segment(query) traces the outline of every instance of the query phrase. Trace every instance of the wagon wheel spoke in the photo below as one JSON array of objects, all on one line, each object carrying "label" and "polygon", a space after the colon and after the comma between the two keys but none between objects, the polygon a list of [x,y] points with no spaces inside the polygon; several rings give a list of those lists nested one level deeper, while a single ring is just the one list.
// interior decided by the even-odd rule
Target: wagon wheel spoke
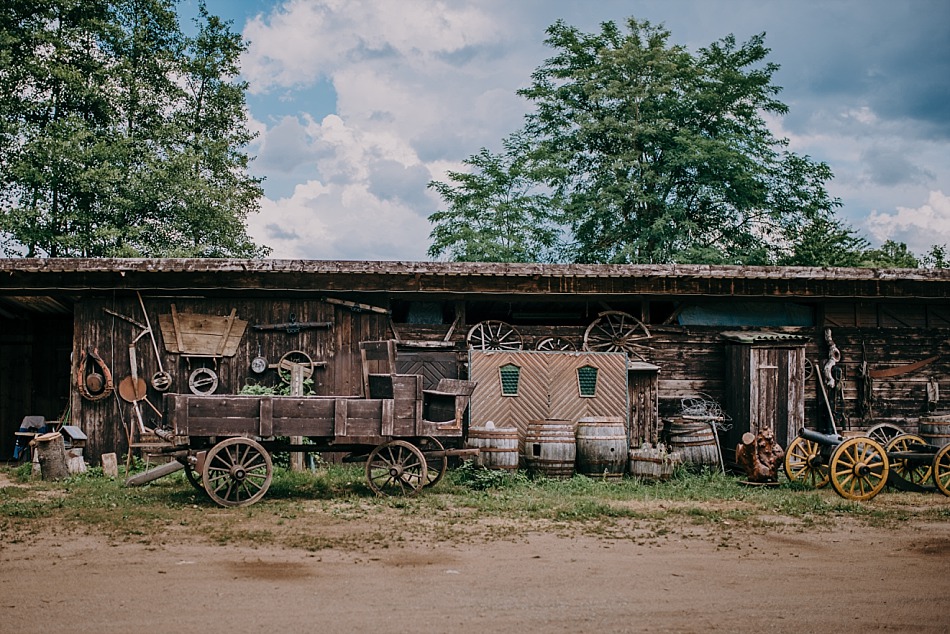
[{"label": "wagon wheel spoke", "polygon": [[[438,456],[432,456],[426,455],[427,478],[423,486],[428,487],[434,486],[442,479],[446,472],[448,467],[448,457],[444,455]],[[420,447],[424,452],[428,451],[435,452],[444,452],[444,446],[439,440],[433,437],[425,437],[420,440]]]},{"label": "wagon wheel spoke", "polygon": [[584,349],[597,352],[625,352],[642,360],[645,360],[639,351],[651,349],[640,342],[650,339],[651,335],[646,325],[627,313],[619,311],[606,311],[599,314],[596,320],[589,325],[584,335]]},{"label": "wagon wheel spoke", "polygon": [[938,451],[934,458],[932,470],[934,483],[941,492],[945,495],[950,496],[950,445],[947,445]]},{"label": "wagon wheel spoke", "polygon": [[547,337],[538,341],[535,348],[538,351],[572,351],[576,350],[576,346],[569,340],[561,337]]},{"label": "wagon wheel spoke", "polygon": [[[889,466],[890,470],[904,480],[917,485],[922,485],[931,479],[931,475],[933,471],[932,465],[929,460],[906,458],[896,458],[890,459]],[[912,434],[902,434],[891,439],[885,446],[886,452],[913,452],[925,449],[929,446],[922,437]]]},{"label": "wagon wheel spoke", "polygon": [[366,462],[366,479],[371,489],[379,495],[414,495],[427,483],[428,473],[425,457],[420,450],[408,442],[396,440],[380,445],[373,449]]},{"label": "wagon wheel spoke", "polygon": [[215,502],[222,506],[239,506],[253,503],[263,497],[270,485],[272,478],[272,464],[269,454],[258,442],[244,438],[230,438],[219,443],[209,450],[202,475],[203,488]]},{"label": "wagon wheel spoke", "polygon": [[477,350],[520,350],[523,346],[523,341],[519,332],[512,326],[503,321],[493,320],[487,320],[478,323],[469,330],[466,340],[470,347]]},{"label": "wagon wheel spoke", "polygon": [[905,433],[901,427],[890,423],[883,423],[872,426],[867,432],[867,436],[881,445],[884,446],[893,439],[898,436]]},{"label": "wagon wheel spoke", "polygon": [[871,499],[883,489],[887,479],[889,467],[885,450],[878,442],[866,437],[858,437],[845,440],[833,451],[830,462],[830,481],[833,489],[841,496],[847,499],[861,501]]},{"label": "wagon wheel spoke", "polygon": [[813,441],[800,437],[796,437],[789,446],[784,459],[784,467],[786,475],[790,481],[802,482],[817,488],[827,485],[829,479],[827,466],[823,462],[820,445]]}]

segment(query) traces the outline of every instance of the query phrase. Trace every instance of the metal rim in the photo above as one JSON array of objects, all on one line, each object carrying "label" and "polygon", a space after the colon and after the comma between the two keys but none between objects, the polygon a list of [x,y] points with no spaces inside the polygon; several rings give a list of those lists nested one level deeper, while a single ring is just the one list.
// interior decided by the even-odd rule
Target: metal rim
[{"label": "metal rim", "polygon": [[156,391],[163,392],[167,391],[172,386],[172,377],[167,371],[158,371],[151,376],[151,385]]},{"label": "metal rim", "polygon": [[523,346],[523,340],[521,334],[512,326],[505,322],[497,320],[486,320],[475,324],[468,332],[466,338],[469,347],[478,350],[521,350]]},{"label": "metal rim", "polygon": [[268,453],[258,442],[245,438],[229,438],[213,446],[206,456],[202,473],[202,481],[205,491],[217,504],[227,507],[252,504],[263,497],[270,485],[273,473],[272,462]]},{"label": "metal rim", "polygon": [[889,465],[885,451],[879,443],[868,437],[858,437],[845,440],[833,451],[830,462],[830,481],[833,488],[840,496],[846,499],[860,501],[869,500],[878,494],[885,486],[889,472]]},{"label": "metal rim", "polygon": [[829,483],[828,467],[823,461],[821,454],[821,446],[816,442],[797,436],[790,444],[785,456],[783,464],[786,476],[791,481],[801,482],[820,489]]},{"label": "metal rim", "polygon": [[584,350],[596,352],[623,352],[636,357],[642,361],[647,361],[641,352],[650,348],[640,343],[652,337],[646,325],[631,315],[621,311],[603,311],[587,328],[584,335]]},{"label": "metal rim", "polygon": [[426,459],[420,450],[408,442],[397,440],[384,443],[374,448],[367,459],[365,468],[367,481],[370,487],[377,495],[386,496],[402,495],[406,496],[415,495],[426,485],[428,477]]},{"label": "metal rim", "polygon": [[[923,485],[931,478],[932,470],[932,463],[901,458],[893,458],[889,457],[889,470],[904,480],[917,485]],[[891,439],[885,446],[885,452],[913,452],[916,447],[925,448],[930,446],[922,437],[912,434],[902,434]]]},{"label": "metal rim", "polygon": [[950,443],[938,451],[934,458],[932,469],[932,477],[937,488],[945,495],[950,496]]},{"label": "metal rim", "polygon": [[203,367],[199,367],[192,372],[189,377],[189,388],[192,393],[196,395],[208,395],[214,393],[218,386],[218,376],[211,368]]}]

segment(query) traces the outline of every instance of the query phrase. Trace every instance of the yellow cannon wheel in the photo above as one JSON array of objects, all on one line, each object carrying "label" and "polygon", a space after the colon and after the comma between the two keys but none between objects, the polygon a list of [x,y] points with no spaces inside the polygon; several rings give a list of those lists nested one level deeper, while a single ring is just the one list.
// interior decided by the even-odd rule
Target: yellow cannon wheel
[{"label": "yellow cannon wheel", "polygon": [[[917,485],[924,485],[931,477],[932,465],[922,461],[915,461],[899,458],[888,459],[890,470],[903,479]],[[929,446],[922,437],[912,434],[902,434],[889,440],[885,446],[886,452],[912,452],[920,448],[925,448]]]},{"label": "yellow cannon wheel", "polygon": [[784,458],[784,471],[789,480],[805,483],[816,488],[822,488],[829,483],[828,466],[824,464],[820,452],[822,447],[816,442],[797,436],[790,444]]},{"label": "yellow cannon wheel", "polygon": [[829,463],[830,469],[829,475],[832,488],[845,499],[862,501],[871,499],[885,487],[889,471],[889,465],[884,448],[877,442],[867,437],[854,437],[844,441],[833,452]]},{"label": "yellow cannon wheel", "polygon": [[945,495],[950,496],[950,445],[946,445],[935,455],[932,468],[932,476],[935,484],[940,491]]}]

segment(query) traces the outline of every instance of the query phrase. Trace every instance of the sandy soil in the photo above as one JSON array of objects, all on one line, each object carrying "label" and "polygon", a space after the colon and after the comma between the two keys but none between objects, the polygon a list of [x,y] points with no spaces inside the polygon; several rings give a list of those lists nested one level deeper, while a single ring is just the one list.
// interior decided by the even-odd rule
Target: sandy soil
[{"label": "sandy soil", "polygon": [[[833,530],[809,531],[668,532],[650,541],[616,532],[612,538],[525,526],[525,533],[506,531],[507,538],[493,540],[490,527],[469,532],[463,540],[422,536],[393,543],[374,541],[363,547],[333,547],[312,552],[290,548],[218,546],[196,537],[138,544],[88,536],[47,537],[0,545],[0,632],[125,632],[142,630],[173,632],[445,632],[449,631],[588,632],[758,632],[950,631],[950,523],[910,524],[898,528],[870,528],[845,522]],[[313,531],[376,530],[373,519],[347,519],[345,526],[326,521],[313,523]]]}]

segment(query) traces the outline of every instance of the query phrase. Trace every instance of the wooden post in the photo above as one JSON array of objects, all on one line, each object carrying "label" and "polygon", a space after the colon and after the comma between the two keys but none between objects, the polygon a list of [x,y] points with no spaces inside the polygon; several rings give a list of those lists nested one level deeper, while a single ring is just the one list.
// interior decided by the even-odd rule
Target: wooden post
[{"label": "wooden post", "polygon": [[[304,390],[304,366],[296,363],[291,366],[290,396],[302,397]],[[305,454],[300,452],[292,452],[290,455],[290,471],[305,471]],[[290,440],[292,444],[303,444],[303,436],[291,436]]]},{"label": "wooden post", "polygon": [[36,437],[32,442],[35,443],[42,480],[59,480],[67,478],[68,474],[63,436],[58,432],[51,432]]},{"label": "wooden post", "polygon": [[109,453],[101,455],[101,460],[102,467],[105,475],[112,478],[118,478],[118,468],[117,457],[115,453]]}]

